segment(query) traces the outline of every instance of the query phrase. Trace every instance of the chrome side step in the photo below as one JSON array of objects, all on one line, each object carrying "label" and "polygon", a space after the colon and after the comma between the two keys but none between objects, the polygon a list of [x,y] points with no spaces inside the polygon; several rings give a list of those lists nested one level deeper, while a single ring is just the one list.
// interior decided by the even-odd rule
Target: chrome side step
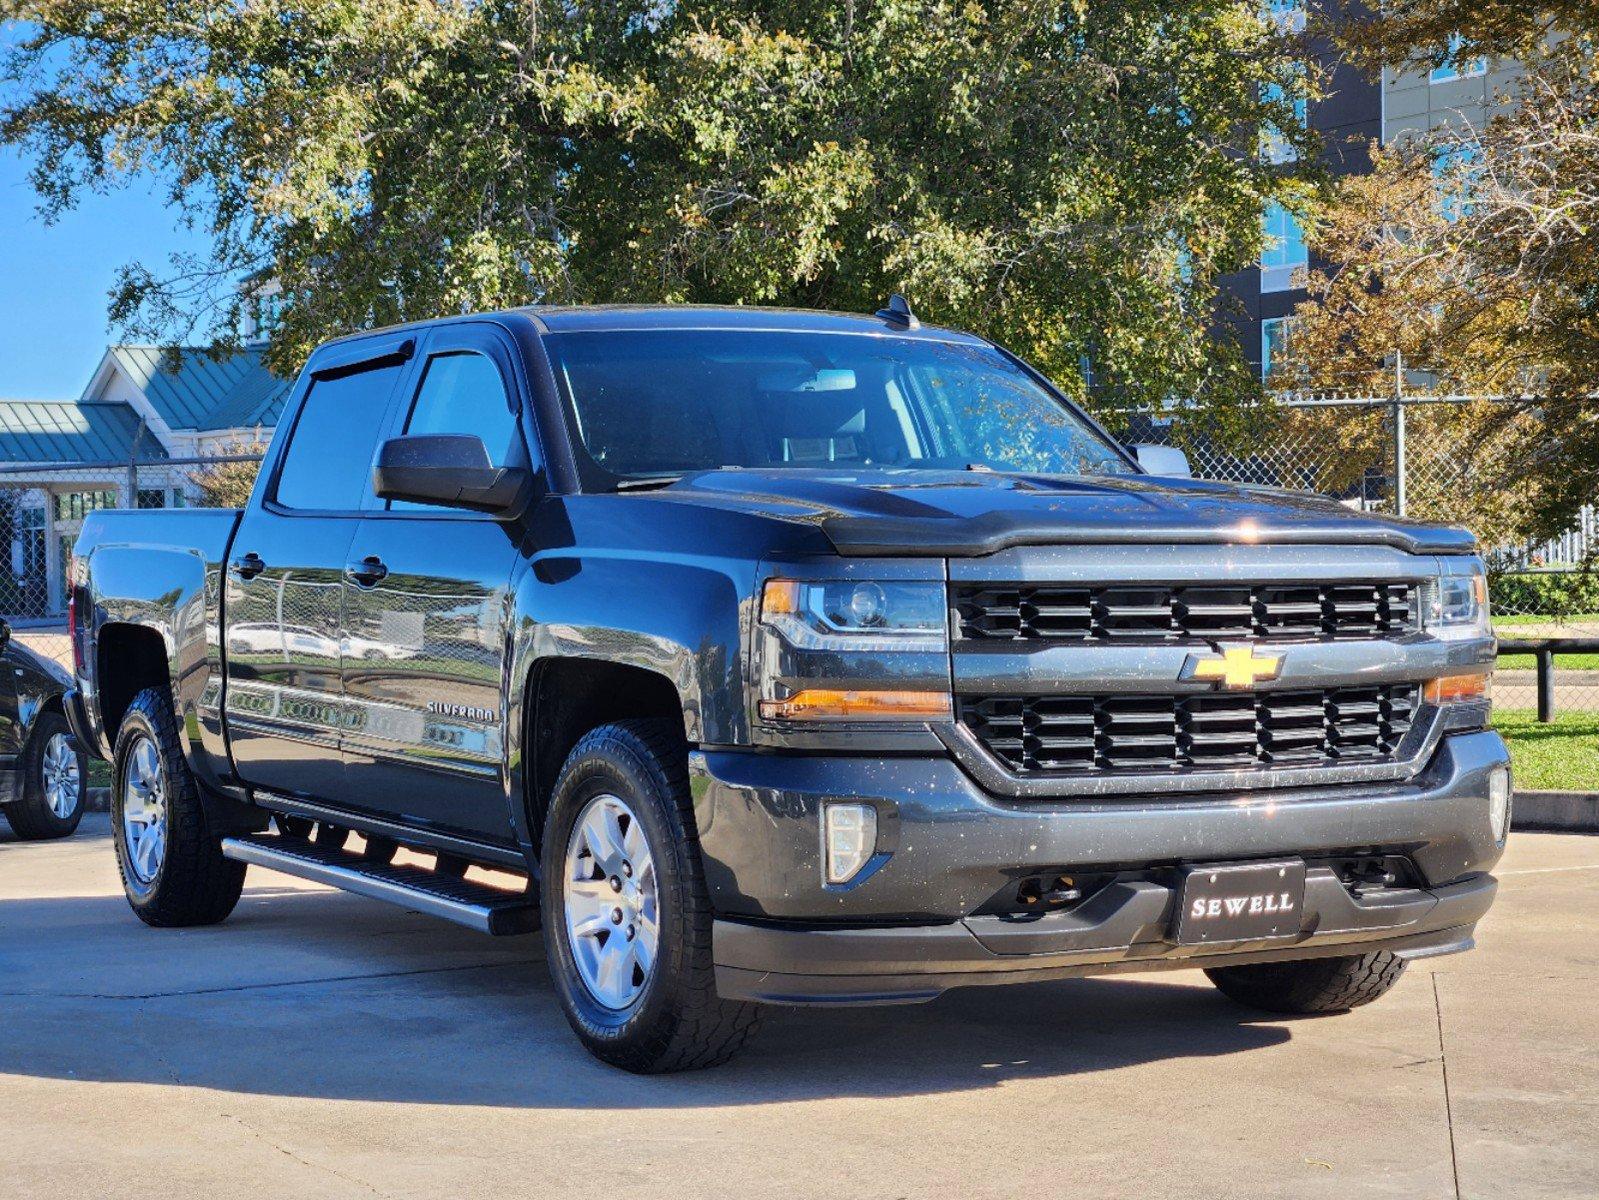
[{"label": "chrome side step", "polygon": [[528,934],[539,929],[539,905],[530,893],[512,893],[471,881],[443,876],[419,866],[376,863],[349,852],[316,845],[308,841],[264,834],[225,838],[220,849],[227,858],[267,868],[438,917],[492,935]]}]

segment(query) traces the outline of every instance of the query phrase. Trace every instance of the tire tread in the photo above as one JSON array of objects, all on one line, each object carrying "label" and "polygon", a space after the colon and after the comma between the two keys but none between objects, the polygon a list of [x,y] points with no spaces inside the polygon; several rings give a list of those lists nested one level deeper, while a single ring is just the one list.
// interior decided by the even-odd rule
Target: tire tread
[{"label": "tire tread", "polygon": [[684,843],[684,871],[678,882],[677,908],[686,916],[687,941],[681,950],[687,960],[686,985],[674,1008],[673,1019],[662,1021],[644,1038],[616,1043],[584,1039],[590,1050],[603,1060],[635,1073],[650,1074],[700,1069],[722,1064],[737,1054],[759,1025],[759,1005],[723,1000],[715,991],[711,915],[694,817],[681,724],[664,718],[635,718],[602,725],[580,739],[565,763],[552,794],[560,795],[569,775],[587,758],[597,755],[630,760],[645,776],[653,776],[660,791],[674,802]]},{"label": "tire tread", "polygon": [[1242,1004],[1273,1012],[1307,1015],[1343,1012],[1375,1001],[1392,988],[1404,972],[1407,961],[1383,950],[1365,954],[1207,969],[1206,974],[1225,995]]},{"label": "tire tread", "polygon": [[[140,903],[129,890],[130,903],[141,920],[153,927],[184,927],[218,923],[230,914],[241,896],[247,865],[222,856],[219,838],[210,832],[197,782],[187,767],[171,699],[159,688],[146,688],[132,700],[118,735],[116,751],[118,789],[126,744],[133,737],[128,717],[138,714],[154,734],[167,782],[167,840],[165,859],[151,894]],[[119,862],[126,876],[127,868],[119,852]]]},{"label": "tire tread", "polygon": [[1,809],[17,838],[27,841],[46,840],[66,837],[76,831],[86,807],[86,765],[82,751],[78,750],[81,795],[76,813],[64,822],[49,809],[40,772],[45,744],[53,732],[70,732],[65,716],[54,709],[38,714],[20,763],[21,798]]}]

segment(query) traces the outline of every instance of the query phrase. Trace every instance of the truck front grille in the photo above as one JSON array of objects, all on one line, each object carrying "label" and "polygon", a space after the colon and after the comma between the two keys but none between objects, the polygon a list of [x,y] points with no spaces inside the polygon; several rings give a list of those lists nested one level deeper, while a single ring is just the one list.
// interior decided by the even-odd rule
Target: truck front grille
[{"label": "truck front grille", "polygon": [[1418,587],[1407,581],[1347,583],[1133,584],[1098,586],[1059,584],[962,583],[954,585],[952,598],[962,639],[993,641],[1046,640],[1069,642],[1114,642],[1199,643],[1228,638],[1269,640],[1394,638],[1416,630]]},{"label": "truck front grille", "polygon": [[996,757],[1016,772],[1071,775],[1107,771],[1141,771],[1228,770],[1273,767],[1318,767],[1391,760],[1414,720],[1419,698],[1417,685],[1411,683],[1368,687],[1280,691],[1246,694],[1216,692],[1175,695],[1130,694],[960,697],[958,717]]}]

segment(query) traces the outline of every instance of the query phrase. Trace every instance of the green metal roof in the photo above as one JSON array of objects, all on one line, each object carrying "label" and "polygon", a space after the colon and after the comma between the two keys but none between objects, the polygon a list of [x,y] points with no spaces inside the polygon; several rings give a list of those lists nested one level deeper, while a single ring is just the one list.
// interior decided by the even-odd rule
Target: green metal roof
[{"label": "green metal roof", "polygon": [[179,348],[177,370],[169,369],[166,347],[139,345],[116,345],[109,352],[166,423],[175,430],[211,430],[275,425],[292,384],[271,374],[262,363],[260,349],[248,348],[219,359],[195,348]]},{"label": "green metal roof", "polygon": [[[127,462],[141,423],[137,414],[127,404],[69,401],[0,400],[0,463]],[[154,435],[146,431],[138,440],[139,459],[163,459],[169,457]]]}]

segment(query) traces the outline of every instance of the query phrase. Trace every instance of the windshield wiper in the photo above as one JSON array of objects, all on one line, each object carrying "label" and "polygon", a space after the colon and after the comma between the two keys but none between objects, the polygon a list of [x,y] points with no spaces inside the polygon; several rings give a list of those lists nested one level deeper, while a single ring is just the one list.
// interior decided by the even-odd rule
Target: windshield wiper
[{"label": "windshield wiper", "polygon": [[617,491],[650,490],[669,486],[679,481],[683,475],[662,475],[656,476],[629,477],[618,480],[613,487]]}]

